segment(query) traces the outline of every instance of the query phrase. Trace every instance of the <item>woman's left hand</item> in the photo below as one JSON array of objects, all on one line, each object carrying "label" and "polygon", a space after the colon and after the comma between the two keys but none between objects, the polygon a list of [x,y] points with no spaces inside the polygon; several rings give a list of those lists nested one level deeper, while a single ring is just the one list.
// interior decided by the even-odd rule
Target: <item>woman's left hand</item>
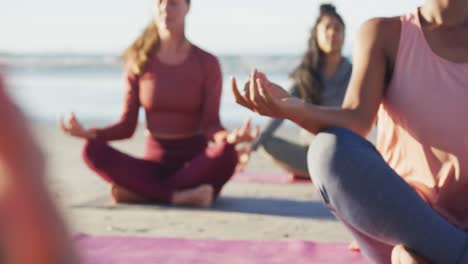
[{"label": "woman's left hand", "polygon": [[291,97],[284,89],[268,80],[265,74],[254,69],[249,79],[244,86],[244,93],[242,94],[238,89],[235,78],[232,78],[232,89],[237,103],[261,115],[277,118],[288,119],[290,110],[298,105],[298,98]]}]

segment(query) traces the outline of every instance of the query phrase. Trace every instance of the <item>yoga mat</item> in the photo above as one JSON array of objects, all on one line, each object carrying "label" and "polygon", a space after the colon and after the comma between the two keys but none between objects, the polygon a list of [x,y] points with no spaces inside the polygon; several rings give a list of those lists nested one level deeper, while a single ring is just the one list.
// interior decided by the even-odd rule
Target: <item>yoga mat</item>
[{"label": "yoga mat", "polygon": [[241,172],[243,173],[238,173],[233,176],[231,180],[235,182],[249,182],[266,183],[289,184],[311,184],[310,179],[295,179],[290,177],[287,173],[275,172]]},{"label": "yoga mat", "polygon": [[79,235],[74,238],[85,264],[183,264],[187,263],[194,264],[296,264],[304,263],[333,264],[341,263],[354,264],[363,264],[367,263],[361,254],[349,251],[345,243],[319,243],[300,241],[234,241],[199,239],[150,238],[136,237],[103,237]]}]

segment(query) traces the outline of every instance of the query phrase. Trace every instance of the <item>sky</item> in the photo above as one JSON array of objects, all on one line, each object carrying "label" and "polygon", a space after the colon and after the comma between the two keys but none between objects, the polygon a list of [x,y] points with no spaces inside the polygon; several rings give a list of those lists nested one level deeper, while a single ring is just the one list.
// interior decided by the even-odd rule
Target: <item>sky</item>
[{"label": "sky", "polygon": [[[367,19],[378,16],[393,16],[412,11],[418,6],[422,4],[424,0],[333,0],[329,1],[305,0],[193,0],[190,13],[187,18],[187,36],[195,44],[216,54],[301,54],[305,49],[309,33],[318,13],[318,6],[322,3],[334,3],[348,25],[345,45],[345,52],[351,50],[355,34],[360,25]],[[80,53],[119,53],[132,42],[151,19],[153,0],[11,0],[0,2],[0,51],[15,53],[69,52]]]}]

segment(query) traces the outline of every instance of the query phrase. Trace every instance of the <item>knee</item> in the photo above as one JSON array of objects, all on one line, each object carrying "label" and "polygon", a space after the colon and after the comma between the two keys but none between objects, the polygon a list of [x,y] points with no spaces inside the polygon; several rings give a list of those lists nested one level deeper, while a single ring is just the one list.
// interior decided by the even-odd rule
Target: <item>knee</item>
[{"label": "knee", "polygon": [[372,145],[359,135],[348,129],[339,127],[335,127],[326,130],[318,134],[310,144],[307,155],[307,164],[310,175],[314,183],[318,184],[327,185],[327,182],[341,180],[342,177],[345,177],[346,164],[349,163],[351,157],[358,154],[356,150],[364,147],[366,148]]},{"label": "knee", "polygon": [[106,143],[96,140],[86,140],[82,150],[82,157],[84,161],[88,164],[94,164],[98,162],[98,158],[102,155],[102,152],[106,145]]}]

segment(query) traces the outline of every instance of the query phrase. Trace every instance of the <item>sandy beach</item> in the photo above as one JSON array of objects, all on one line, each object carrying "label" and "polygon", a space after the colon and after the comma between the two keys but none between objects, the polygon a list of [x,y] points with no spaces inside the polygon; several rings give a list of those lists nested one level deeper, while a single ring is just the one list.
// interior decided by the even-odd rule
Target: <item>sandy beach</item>
[{"label": "sandy beach", "polygon": [[[318,195],[311,184],[270,184],[230,182],[224,188],[221,197],[211,209],[180,208],[152,205],[114,205],[109,198],[109,186],[89,170],[81,160],[82,141],[65,135],[52,124],[35,123],[32,127],[46,155],[48,162],[50,189],[63,212],[73,233],[82,233],[98,235],[147,236],[158,237],[209,238],[252,240],[305,240],[329,242],[343,242],[350,241],[351,237],[344,228],[322,204]],[[276,172],[281,171],[264,152],[261,150],[254,154],[246,170],[253,172]],[[140,126],[132,139],[112,144],[119,149],[137,156],[141,156],[144,144],[143,130]],[[294,137],[298,130],[290,127],[279,131],[280,135]]]}]

